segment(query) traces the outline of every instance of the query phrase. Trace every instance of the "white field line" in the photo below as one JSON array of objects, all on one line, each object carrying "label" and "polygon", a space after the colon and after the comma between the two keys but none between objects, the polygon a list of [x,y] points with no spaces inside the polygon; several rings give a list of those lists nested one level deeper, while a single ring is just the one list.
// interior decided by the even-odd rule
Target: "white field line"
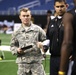
[{"label": "white field line", "polygon": [[46,75],[50,75],[50,73],[46,73]]},{"label": "white field line", "polygon": [[[10,46],[1,45],[0,48],[1,51],[11,51],[10,48]],[[46,53],[46,55],[52,55],[49,53],[49,49]],[[42,50],[41,51],[42,53]]]},{"label": "white field line", "polygon": [[16,60],[14,60],[0,60],[0,62],[12,62]]},{"label": "white field line", "polygon": [[[15,60],[0,60],[0,62],[15,62]],[[49,73],[46,73],[46,75],[49,75]]]},{"label": "white field line", "polygon": [[0,45],[0,50],[3,51],[10,51],[10,46],[8,46],[2,45],[1,47]]},{"label": "white field line", "polygon": [[[0,62],[12,62],[17,60],[0,60]],[[50,58],[46,59],[47,60]],[[44,60],[45,62],[45,59]]]}]

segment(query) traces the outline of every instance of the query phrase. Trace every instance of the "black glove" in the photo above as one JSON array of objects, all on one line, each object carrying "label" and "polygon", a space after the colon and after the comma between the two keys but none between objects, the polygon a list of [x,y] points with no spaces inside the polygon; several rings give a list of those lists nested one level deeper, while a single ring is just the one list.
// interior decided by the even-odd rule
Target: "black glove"
[{"label": "black glove", "polygon": [[45,45],[43,46],[44,52],[47,52],[48,48],[49,47]]},{"label": "black glove", "polygon": [[46,58],[46,54],[43,54],[43,57]]}]

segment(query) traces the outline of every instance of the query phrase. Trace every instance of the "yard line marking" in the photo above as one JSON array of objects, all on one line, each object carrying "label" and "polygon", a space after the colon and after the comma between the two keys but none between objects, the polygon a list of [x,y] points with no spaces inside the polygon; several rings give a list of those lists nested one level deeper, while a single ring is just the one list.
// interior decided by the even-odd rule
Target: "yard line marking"
[{"label": "yard line marking", "polygon": [[51,73],[46,73],[46,75],[49,75]]},{"label": "yard line marking", "polygon": [[11,62],[16,60],[0,60],[0,62]]},{"label": "yard line marking", "polygon": [[[0,60],[0,62],[10,62],[15,61],[17,60]],[[47,61],[49,58],[46,59]],[[44,60],[42,61],[45,61],[45,58]]]},{"label": "yard line marking", "polygon": [[[12,62],[17,60],[0,60],[0,62]],[[46,73],[46,75],[49,75],[51,73]]]}]

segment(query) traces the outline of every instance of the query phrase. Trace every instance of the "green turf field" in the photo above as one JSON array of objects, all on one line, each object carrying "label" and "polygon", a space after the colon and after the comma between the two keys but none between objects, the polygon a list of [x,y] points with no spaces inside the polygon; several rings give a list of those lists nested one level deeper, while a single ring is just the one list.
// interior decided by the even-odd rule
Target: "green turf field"
[{"label": "green turf field", "polygon": [[2,41],[2,45],[10,45],[11,35],[12,34],[0,34],[0,38]]},{"label": "green turf field", "polygon": [[[18,75],[16,74],[17,70],[17,64],[15,63],[16,57],[17,56],[14,56],[10,53],[12,52],[6,51],[4,51],[5,57],[5,59],[4,60],[0,60],[0,75]],[[10,34],[0,34],[0,38],[2,41],[2,45],[10,45],[11,34],[10,36]],[[49,63],[50,65],[49,61],[50,57],[49,59],[49,54],[46,58],[46,60],[43,60],[43,64],[45,69],[46,75],[49,75]],[[0,50],[0,56],[2,54]]]}]

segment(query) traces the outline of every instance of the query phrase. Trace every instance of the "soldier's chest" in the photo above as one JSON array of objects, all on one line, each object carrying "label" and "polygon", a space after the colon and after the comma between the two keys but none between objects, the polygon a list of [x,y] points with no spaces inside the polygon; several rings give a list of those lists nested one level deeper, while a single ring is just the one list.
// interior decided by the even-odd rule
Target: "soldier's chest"
[{"label": "soldier's chest", "polygon": [[25,32],[22,32],[17,35],[17,39],[20,41],[26,41],[24,40],[28,41],[27,40],[31,41],[29,40],[34,40],[38,38],[39,34],[39,32],[37,31],[29,31]]}]

